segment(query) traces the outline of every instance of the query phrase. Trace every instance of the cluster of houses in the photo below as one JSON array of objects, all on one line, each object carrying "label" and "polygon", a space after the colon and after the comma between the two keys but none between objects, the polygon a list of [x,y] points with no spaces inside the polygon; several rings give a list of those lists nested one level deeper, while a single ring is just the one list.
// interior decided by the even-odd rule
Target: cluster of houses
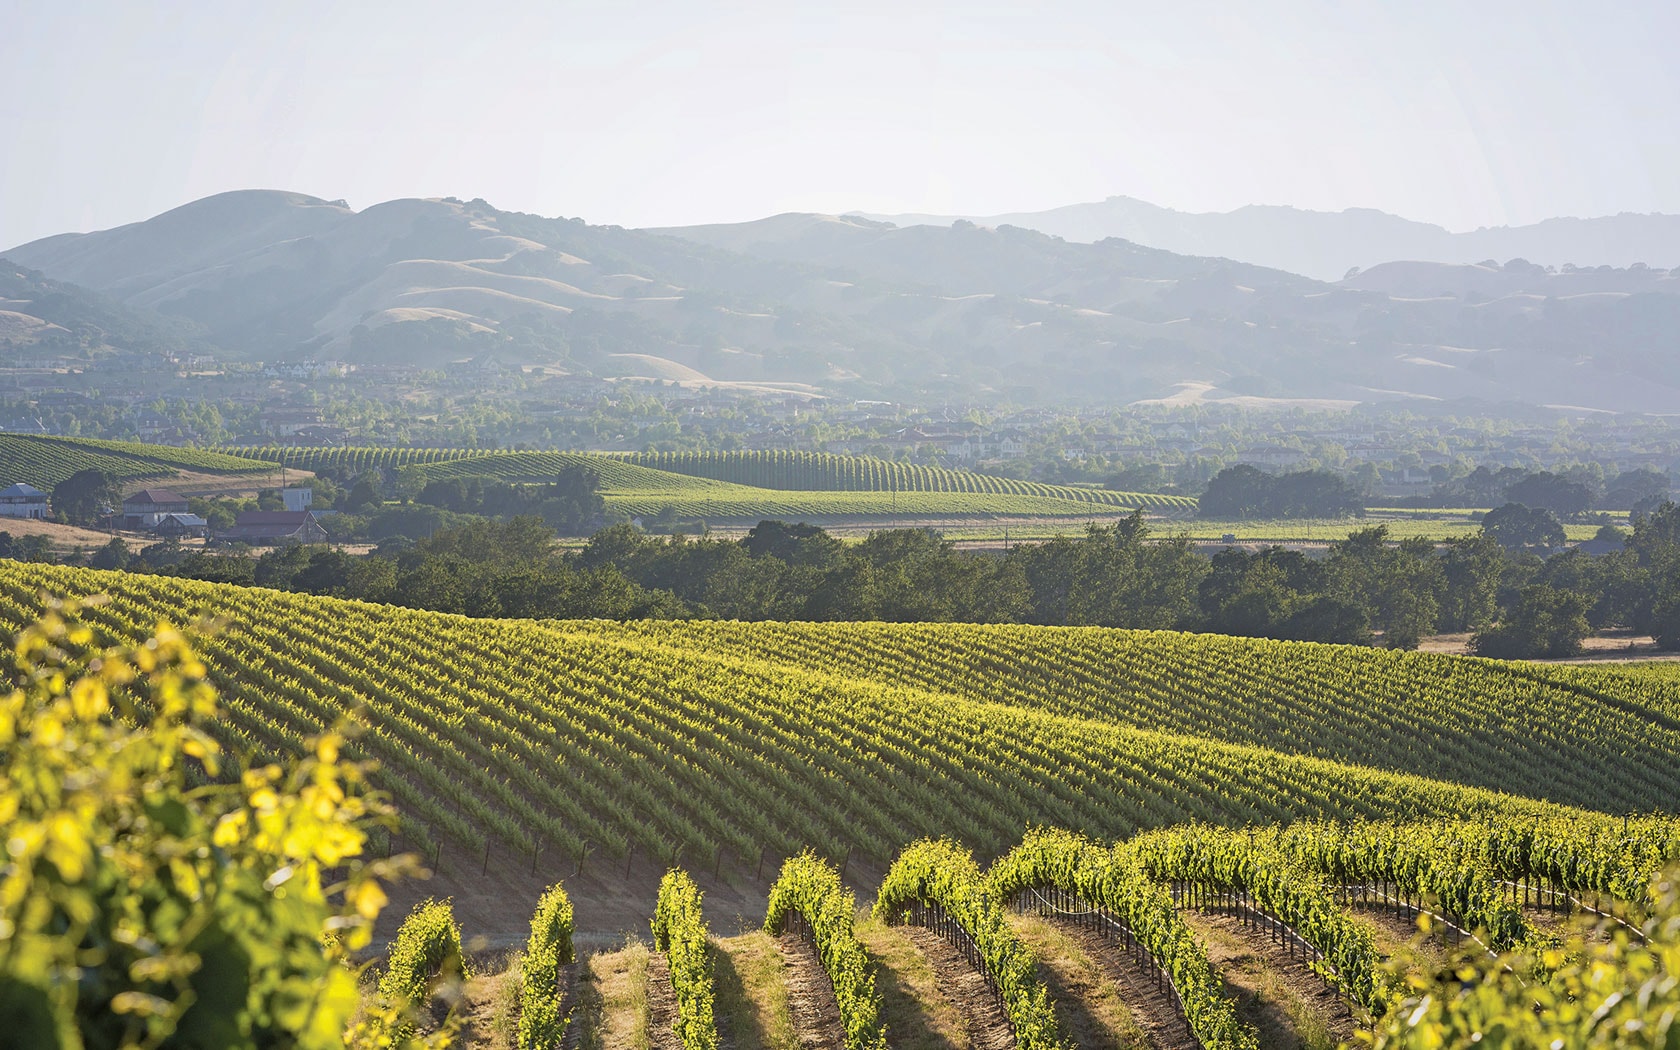
[{"label": "cluster of houses", "polygon": [[279,511],[248,511],[240,513],[231,527],[211,533],[208,523],[202,516],[191,513],[186,498],[167,490],[147,488],[124,498],[120,516],[122,528],[151,533],[163,539],[206,538],[213,542],[229,544],[243,543],[255,546],[326,542],[328,535],[310,508],[313,491],[306,488],[281,490],[286,509]]},{"label": "cluster of houses", "polygon": [[[121,506],[106,522],[110,527],[153,535],[163,541],[201,538],[217,543],[268,546],[290,543],[320,543],[329,537],[310,508],[313,492],[308,488],[283,489],[284,511],[249,511],[240,513],[231,527],[213,531],[204,517],[191,512],[187,498],[168,490],[147,488],[125,497]],[[50,515],[48,494],[26,483],[15,483],[0,491],[0,517],[46,520]]]}]

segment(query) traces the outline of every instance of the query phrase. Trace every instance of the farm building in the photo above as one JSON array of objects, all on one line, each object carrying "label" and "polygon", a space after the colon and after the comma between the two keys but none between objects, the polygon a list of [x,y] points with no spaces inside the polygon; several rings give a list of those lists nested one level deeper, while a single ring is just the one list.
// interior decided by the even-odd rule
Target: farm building
[{"label": "farm building", "polygon": [[201,516],[189,513],[172,513],[163,516],[159,522],[151,529],[152,533],[160,537],[177,539],[188,538],[201,538],[208,534],[208,522]]},{"label": "farm building", "polygon": [[173,514],[188,514],[189,510],[187,498],[170,491],[158,489],[143,489],[124,498],[122,509],[123,524],[126,529],[149,530],[155,528],[165,516]]},{"label": "farm building", "polygon": [[289,543],[321,543],[329,537],[310,510],[296,511],[253,511],[241,513],[237,518],[233,527],[219,534],[216,540],[227,543],[245,543],[253,545],[279,545]]},{"label": "farm building", "polygon": [[26,483],[15,483],[0,491],[0,516],[37,519],[45,519],[48,514],[48,497],[44,492]]}]

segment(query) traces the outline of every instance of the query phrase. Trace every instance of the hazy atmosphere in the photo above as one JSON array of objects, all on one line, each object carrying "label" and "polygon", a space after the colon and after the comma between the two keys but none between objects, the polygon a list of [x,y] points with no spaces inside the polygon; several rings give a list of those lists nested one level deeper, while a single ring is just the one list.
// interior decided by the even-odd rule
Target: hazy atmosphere
[{"label": "hazy atmosphere", "polygon": [[1680,125],[1664,112],[1680,91],[1671,43],[1680,37],[1680,8],[1668,3],[1054,3],[1031,5],[860,4],[832,10],[788,4],[446,3],[137,4],[75,1],[13,6],[0,45],[0,90],[11,103],[0,183],[0,247],[64,231],[110,228],[219,191],[265,186],[348,200],[356,208],[401,196],[481,196],[503,208],[629,226],[738,221],[786,210],[989,214],[1035,210],[1122,194],[1185,211],[1227,210],[1256,202],[1332,210],[1366,206],[1455,229],[1631,211],[1680,211]]},{"label": "hazy atmosphere", "polygon": [[1542,0],[848,3],[35,0],[0,18],[0,644],[0,1041],[5,1050],[1680,1050],[1680,4]]}]

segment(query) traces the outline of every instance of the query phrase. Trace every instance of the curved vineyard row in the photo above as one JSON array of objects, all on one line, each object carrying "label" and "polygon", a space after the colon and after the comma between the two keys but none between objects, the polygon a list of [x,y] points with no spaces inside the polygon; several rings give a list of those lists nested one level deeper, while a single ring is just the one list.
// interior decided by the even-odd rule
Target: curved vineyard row
[{"label": "curved vineyard row", "polygon": [[651,926],[655,948],[667,955],[670,980],[676,1001],[675,1032],[683,1050],[716,1050],[719,1044],[714,1012],[715,992],[709,931],[702,918],[701,907],[702,895],[690,876],[680,869],[673,869],[663,877]]},{"label": "curved vineyard row", "polygon": [[843,888],[839,874],[828,864],[809,852],[788,859],[771,889],[763,928],[774,936],[794,929],[811,942],[830,983],[844,1030],[844,1050],[887,1050],[880,1019],[881,999],[875,989],[875,970],[855,932],[855,898]]},{"label": "curved vineyard row", "polygon": [[971,493],[1046,497],[1123,508],[1164,509],[1193,509],[1197,501],[1188,497],[1047,484],[955,469],[901,463],[869,457],[796,450],[740,450],[726,451],[633,453],[623,457],[631,462],[654,469],[761,488],[800,491],[839,491]]},{"label": "curved vineyard row", "polygon": [[244,457],[209,449],[90,438],[41,435],[13,435],[23,440],[38,441],[109,454],[188,471],[223,474],[237,474],[265,472],[271,469],[271,464],[259,458]]},{"label": "curved vineyard row", "polygon": [[1107,922],[1117,924],[1167,976],[1189,1027],[1206,1050],[1252,1050],[1258,1045],[1255,1031],[1239,1021],[1234,1005],[1200,941],[1191,933],[1165,889],[1122,849],[1104,850],[1082,837],[1059,830],[1030,831],[1021,844],[994,864],[987,874],[988,885],[1000,898],[1050,888],[1077,894],[1083,906],[1093,908]]},{"label": "curved vineyard row", "polygon": [[401,448],[337,447],[296,447],[272,445],[236,448],[228,451],[298,469],[358,472],[373,469],[418,468],[430,480],[444,480],[457,477],[486,477],[508,482],[532,483],[550,481],[563,470],[582,466],[598,474],[604,490],[641,492],[734,491],[734,487],[638,466],[619,457],[591,453]]},{"label": "curved vineyard row", "polygon": [[1061,1034],[1033,956],[1008,924],[1001,900],[991,891],[971,855],[947,839],[920,841],[904,848],[888,870],[873,909],[876,916],[889,922],[916,922],[942,935],[985,975],[991,989],[1003,1005],[1020,1050],[1072,1050]]},{"label": "curved vineyard row", "polygon": [[1039,517],[1085,519],[1137,509],[1170,509],[1194,504],[1181,498],[1046,485],[978,475],[961,475],[983,480],[970,484],[929,484],[900,488],[889,484],[827,488],[754,484],[659,468],[645,457],[573,452],[350,448],[293,448],[270,446],[231,450],[303,470],[419,467],[430,481],[462,477],[486,477],[512,483],[551,481],[561,470],[582,466],[597,473],[608,505],[629,515],[650,516],[669,509],[682,517],[719,521],[780,517],[811,521],[839,521],[851,518],[954,518]]},{"label": "curved vineyard row", "polygon": [[163,465],[135,460],[61,444],[41,441],[18,435],[0,435],[0,477],[5,483],[22,482],[47,491],[81,470],[96,469],[120,480],[132,480],[168,476],[173,470]]},{"label": "curved vineyard row", "polygon": [[100,440],[33,435],[2,434],[0,444],[0,483],[23,482],[48,490],[81,470],[96,469],[122,481],[169,477],[181,471],[237,474],[270,471],[271,464],[192,449]]},{"label": "curved vineyard row", "polygon": [[1148,832],[1126,843],[1125,851],[1155,881],[1181,885],[1193,901],[1209,893],[1241,893],[1256,909],[1281,923],[1313,949],[1312,967],[1348,1000],[1377,1013],[1392,995],[1378,967],[1380,960],[1371,932],[1348,917],[1320,876],[1269,840],[1256,843],[1250,835],[1221,829],[1190,827]]},{"label": "curved vineyard row", "polygon": [[359,471],[377,468],[394,470],[409,466],[422,466],[500,454],[496,450],[444,448],[344,446],[301,446],[269,444],[259,445],[230,446],[220,450],[228,454],[282,464],[288,467],[307,470],[332,469]]},{"label": "curved vineyard row", "polygon": [[905,840],[964,827],[966,843],[985,850],[1010,845],[1024,825],[1055,824],[1108,838],[1193,819],[1225,824],[1311,818],[1389,818],[1506,813],[1553,814],[1557,808],[1458,785],[1337,764],[1255,747],[1205,741],[777,665],[721,650],[704,654],[586,625],[481,620],[250,588],[61,567],[0,564],[0,622],[19,625],[35,618],[41,591],[80,596],[106,592],[112,600],[85,614],[101,635],[128,637],[162,619],[185,623],[210,615],[226,624],[201,640],[202,654],[224,697],[228,738],[268,754],[296,752],[304,739],[356,710],[369,727],[354,746],[382,765],[375,778],[404,811],[406,834],[424,847],[572,856],[650,854],[667,861],[757,856],[765,847],[791,854],[811,842],[885,859]]},{"label": "curved vineyard row", "polygon": [[698,651],[725,650],[783,666],[1004,703],[1020,708],[1262,746],[1345,762],[1411,772],[1611,812],[1675,811],[1680,802],[1680,720],[1668,714],[1680,688],[1657,679],[1592,675],[1576,671],[1427,654],[1185,633],[1010,625],[643,622],[595,628],[619,636],[630,633]]},{"label": "curved vineyard row", "polygon": [[[1076,903],[1128,928],[1147,946],[1153,962],[1168,971],[1186,1017],[1203,1047],[1253,1045],[1253,1033],[1237,1023],[1223,984],[1174,906],[1223,908],[1228,902],[1309,949],[1301,959],[1368,1015],[1392,1027],[1394,1009],[1408,992],[1408,982],[1378,954],[1370,928],[1349,914],[1348,880],[1383,880],[1414,896],[1416,910],[1476,923],[1470,928],[1494,958],[1479,961],[1484,969],[1522,983],[1547,982],[1565,958],[1553,936],[1524,929],[1521,915],[1467,904],[1462,887],[1478,883],[1491,886],[1500,874],[1534,875],[1534,868],[1515,861],[1513,848],[1541,837],[1562,848],[1565,825],[1509,816],[1475,822],[1435,821],[1410,824],[1290,825],[1224,829],[1192,824],[1148,831],[1107,849],[1057,829],[1029,831],[1021,845],[995,863],[986,878],[995,896],[1049,889],[1078,894]],[[1596,837],[1579,840],[1573,854],[1581,870],[1594,870],[1600,882],[1630,887],[1628,899],[1648,933],[1634,935],[1642,945],[1665,906],[1660,898],[1680,857],[1680,827],[1670,820],[1618,823],[1600,819]],[[1676,945],[1651,940],[1650,947],[1671,953]],[[1528,1005],[1545,1000],[1525,995]]]},{"label": "curved vineyard row", "polygon": [[521,1005],[517,1028],[518,1050],[560,1050],[569,1021],[562,1011],[563,999],[559,983],[561,967],[575,962],[573,906],[563,886],[556,882],[544,892],[532,916],[528,941],[521,963],[520,995]]}]

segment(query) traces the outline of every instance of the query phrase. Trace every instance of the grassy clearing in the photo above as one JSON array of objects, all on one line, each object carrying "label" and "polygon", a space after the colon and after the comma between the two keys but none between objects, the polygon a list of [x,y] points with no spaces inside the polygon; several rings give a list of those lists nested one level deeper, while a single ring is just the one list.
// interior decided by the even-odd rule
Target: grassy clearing
[{"label": "grassy clearing", "polygon": [[721,1041],[734,1050],[797,1050],[799,1042],[792,1019],[782,957],[775,939],[761,931],[713,940],[717,1022]]},{"label": "grassy clearing", "polygon": [[643,944],[633,942],[616,951],[594,953],[582,961],[578,979],[578,999],[571,1022],[579,1027],[579,1050],[650,1050],[652,1044],[648,986],[649,949]]},{"label": "grassy clearing", "polygon": [[480,972],[466,983],[463,997],[464,1023],[459,1043],[470,1050],[515,1050],[517,1035],[518,1009],[521,987],[522,952],[514,951],[486,967],[481,963],[474,965]]}]

